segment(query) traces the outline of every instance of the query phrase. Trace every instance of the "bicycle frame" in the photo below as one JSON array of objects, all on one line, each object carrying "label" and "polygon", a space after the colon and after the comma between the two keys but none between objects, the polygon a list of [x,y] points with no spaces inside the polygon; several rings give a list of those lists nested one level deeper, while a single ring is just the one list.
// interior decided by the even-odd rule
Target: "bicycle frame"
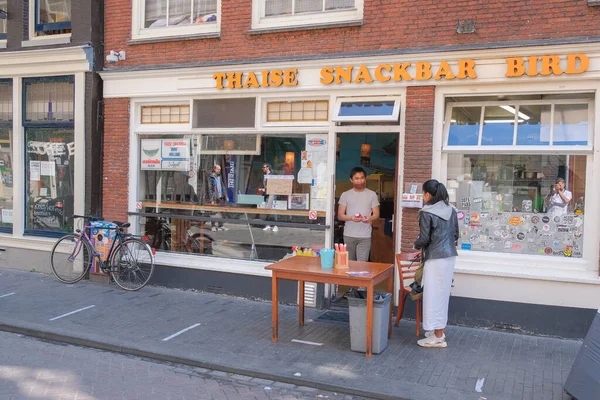
[{"label": "bicycle frame", "polygon": [[[83,240],[88,244],[91,249],[93,257],[98,260],[101,269],[106,269],[105,262],[100,254],[96,249],[91,240],[90,233],[92,226],[90,225],[85,225],[75,245],[75,252],[69,256],[69,261],[73,261],[79,254],[81,250],[80,242]],[[116,245],[122,238],[121,230],[117,227],[118,228],[101,228],[104,229],[116,229],[116,236],[111,245],[111,247],[106,258],[107,261],[110,260]]]}]

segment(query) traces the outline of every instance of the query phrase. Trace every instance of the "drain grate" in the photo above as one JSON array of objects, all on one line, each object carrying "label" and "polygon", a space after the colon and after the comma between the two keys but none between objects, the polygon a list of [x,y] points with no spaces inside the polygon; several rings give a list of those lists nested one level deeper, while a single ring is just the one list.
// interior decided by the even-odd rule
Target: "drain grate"
[{"label": "drain grate", "polygon": [[349,316],[348,312],[344,311],[333,311],[329,310],[315,319],[318,321],[329,322],[334,323],[345,324],[349,324]]}]

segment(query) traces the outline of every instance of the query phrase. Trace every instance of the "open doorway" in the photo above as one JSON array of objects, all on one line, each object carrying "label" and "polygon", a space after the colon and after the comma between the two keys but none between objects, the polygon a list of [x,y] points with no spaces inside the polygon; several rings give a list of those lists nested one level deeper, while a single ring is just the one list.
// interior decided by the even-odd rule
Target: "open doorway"
[{"label": "open doorway", "polygon": [[[394,215],[396,206],[398,155],[398,133],[371,133],[338,133],[336,141],[335,209],[334,236],[334,243],[343,243],[344,223],[337,220],[338,201],[343,192],[352,189],[352,185],[349,179],[349,173],[352,168],[359,166],[365,169],[367,176],[367,187],[377,193],[380,205],[380,219],[372,223],[371,252],[369,262],[394,263],[395,250]],[[332,298],[334,305],[343,307],[347,306],[346,294],[350,288],[340,285],[335,288]],[[382,285],[381,290],[386,290]]]}]

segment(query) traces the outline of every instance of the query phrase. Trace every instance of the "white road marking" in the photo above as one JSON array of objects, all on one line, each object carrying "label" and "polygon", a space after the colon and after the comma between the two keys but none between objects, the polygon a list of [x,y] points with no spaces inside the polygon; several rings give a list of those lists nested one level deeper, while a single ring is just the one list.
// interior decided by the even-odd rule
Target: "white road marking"
[{"label": "white road marking", "polygon": [[191,326],[177,332],[161,340],[163,341],[167,341],[184,333],[192,329],[201,325],[202,324],[198,323]]},{"label": "white road marking", "polygon": [[292,339],[291,341],[297,343],[306,344],[316,346],[323,346],[323,343],[312,342],[310,341],[305,341],[296,339]]},{"label": "white road marking", "polygon": [[79,312],[82,311],[95,307],[95,305],[91,305],[91,306],[86,307],[61,315],[50,319],[50,321],[52,321],[68,316]]},{"label": "white road marking", "polygon": [[13,293],[9,293],[4,295],[0,295],[0,298],[2,298],[10,296],[15,294],[14,291]]}]

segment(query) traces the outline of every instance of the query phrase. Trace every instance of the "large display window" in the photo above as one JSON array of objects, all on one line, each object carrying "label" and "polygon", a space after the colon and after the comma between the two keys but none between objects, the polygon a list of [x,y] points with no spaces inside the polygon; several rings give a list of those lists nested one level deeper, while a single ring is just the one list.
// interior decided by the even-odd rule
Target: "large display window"
[{"label": "large display window", "polygon": [[327,136],[315,134],[258,135],[254,134],[182,134],[178,135],[139,135],[139,173],[137,211],[140,232],[146,235],[158,251],[182,253],[238,259],[271,261],[280,259],[291,253],[292,246],[311,248],[325,244],[327,199],[329,184],[327,177]]},{"label": "large display window", "polygon": [[452,102],[448,104],[444,150],[447,154],[447,181],[451,201],[458,210],[460,233],[459,245],[461,250],[582,258],[585,211],[587,154],[592,150],[592,101],[585,98],[571,99],[547,99],[531,100],[517,97],[508,101]]},{"label": "large display window", "polygon": [[23,80],[25,107],[23,115],[23,125],[25,129],[25,138],[26,220],[25,231],[32,234],[54,235],[73,231],[74,183],[74,82],[72,76],[51,78],[28,78]]},{"label": "large display window", "polygon": [[13,149],[12,132],[13,107],[12,98],[12,80],[0,80],[0,231],[12,232],[13,220],[13,162],[12,153]]}]

